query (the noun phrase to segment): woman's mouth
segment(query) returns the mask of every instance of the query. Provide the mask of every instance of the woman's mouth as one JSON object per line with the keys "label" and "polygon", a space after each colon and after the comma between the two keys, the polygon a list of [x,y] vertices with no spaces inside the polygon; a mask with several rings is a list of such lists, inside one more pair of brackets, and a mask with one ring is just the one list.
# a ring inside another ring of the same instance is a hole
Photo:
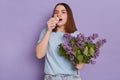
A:
{"label": "woman's mouth", "polygon": [[62,21],[62,19],[59,19],[59,21]]}

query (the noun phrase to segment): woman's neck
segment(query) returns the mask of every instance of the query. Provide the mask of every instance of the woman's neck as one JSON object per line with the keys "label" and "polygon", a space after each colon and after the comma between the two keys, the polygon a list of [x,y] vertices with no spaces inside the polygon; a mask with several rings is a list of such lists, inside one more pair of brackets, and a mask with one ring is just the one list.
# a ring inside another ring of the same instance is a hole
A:
{"label": "woman's neck", "polygon": [[57,27],[57,31],[60,32],[66,33],[65,32],[65,27],[63,26],[59,27]]}

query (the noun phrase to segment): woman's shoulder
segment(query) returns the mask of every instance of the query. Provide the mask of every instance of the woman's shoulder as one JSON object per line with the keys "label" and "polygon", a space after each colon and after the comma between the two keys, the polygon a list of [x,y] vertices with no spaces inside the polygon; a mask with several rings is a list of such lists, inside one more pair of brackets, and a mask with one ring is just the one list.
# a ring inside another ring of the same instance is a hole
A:
{"label": "woman's shoulder", "polygon": [[46,32],[46,30],[48,29],[44,28],[40,31],[42,32]]}
{"label": "woman's shoulder", "polygon": [[77,34],[81,33],[77,30],[73,33]]}
{"label": "woman's shoulder", "polygon": [[77,30],[70,35],[74,36],[77,36],[80,32]]}
{"label": "woman's shoulder", "polygon": [[46,33],[47,29],[46,28],[42,28],[42,30],[40,32],[41,35],[44,35]]}

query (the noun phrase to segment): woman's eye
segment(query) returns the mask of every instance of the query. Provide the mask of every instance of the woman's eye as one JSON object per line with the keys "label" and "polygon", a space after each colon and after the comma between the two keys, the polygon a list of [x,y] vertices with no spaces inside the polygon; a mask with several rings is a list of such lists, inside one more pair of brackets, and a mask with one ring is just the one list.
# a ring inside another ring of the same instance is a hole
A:
{"label": "woman's eye", "polygon": [[53,14],[58,14],[56,12]]}
{"label": "woman's eye", "polygon": [[54,14],[58,14],[58,12],[54,12]]}
{"label": "woman's eye", "polygon": [[67,12],[62,12],[63,14]]}

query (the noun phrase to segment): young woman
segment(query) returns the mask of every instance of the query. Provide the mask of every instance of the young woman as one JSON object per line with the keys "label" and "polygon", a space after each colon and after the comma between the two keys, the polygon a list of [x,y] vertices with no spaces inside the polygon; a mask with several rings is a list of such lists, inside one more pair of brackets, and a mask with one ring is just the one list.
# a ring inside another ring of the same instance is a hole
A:
{"label": "young woman", "polygon": [[[74,65],[69,61],[63,57],[59,55],[58,46],[60,43],[64,41],[63,37],[64,33],[69,33],[74,36],[75,36],[79,33],[76,28],[72,13],[72,12],[69,6],[65,3],[59,3],[55,6],[52,17],[47,21],[47,28],[43,29],[43,31],[41,32],[37,47],[36,48],[36,55],[38,59],[40,59],[44,57],[45,57],[45,80],[81,80],[81,77],[77,75],[77,68],[79,70],[85,65],[81,63],[80,64],[76,64],[76,66],[72,66]],[[75,67],[76,69],[74,69]]]}

